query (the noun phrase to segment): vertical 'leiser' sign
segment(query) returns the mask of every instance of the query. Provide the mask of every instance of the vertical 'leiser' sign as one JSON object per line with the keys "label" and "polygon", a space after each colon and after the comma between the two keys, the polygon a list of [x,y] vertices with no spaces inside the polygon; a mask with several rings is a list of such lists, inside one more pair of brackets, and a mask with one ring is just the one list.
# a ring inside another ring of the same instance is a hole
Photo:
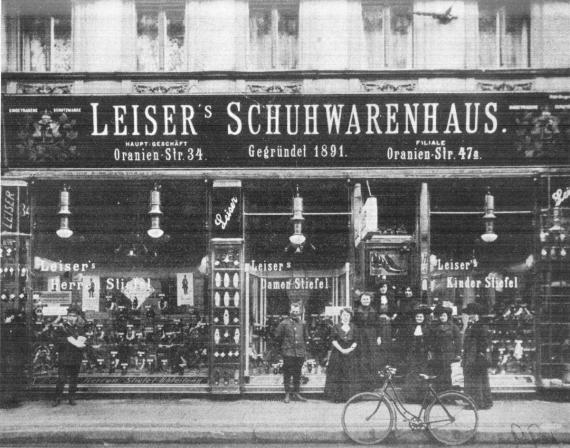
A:
{"label": "vertical 'leiser' sign", "polygon": [[18,231],[18,187],[4,187],[2,190],[1,221],[1,232],[11,232],[13,233]]}
{"label": "vertical 'leiser' sign", "polygon": [[29,234],[30,230],[30,217],[27,193],[27,187],[19,186],[13,186],[10,185],[2,187],[1,200],[1,233],[14,233]]}
{"label": "vertical 'leiser' sign", "polygon": [[217,238],[242,238],[242,208],[241,189],[238,187],[219,187],[212,190],[212,214],[211,218],[212,232],[212,237]]}

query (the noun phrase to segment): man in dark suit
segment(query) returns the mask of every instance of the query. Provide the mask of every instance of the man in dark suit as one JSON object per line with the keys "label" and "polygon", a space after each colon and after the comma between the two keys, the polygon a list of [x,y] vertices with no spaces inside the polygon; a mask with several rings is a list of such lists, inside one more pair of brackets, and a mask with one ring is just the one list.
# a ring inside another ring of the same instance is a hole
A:
{"label": "man in dark suit", "polygon": [[83,327],[84,321],[80,316],[82,311],[77,307],[72,305],[68,309],[66,318],[59,317],[52,323],[56,328],[57,347],[58,353],[58,378],[56,386],[55,397],[52,406],[57,406],[61,403],[65,382],[69,384],[68,400],[70,405],[76,405],[75,396],[77,388],[78,378],[85,347],[85,337],[83,334]]}
{"label": "man in dark suit", "polygon": [[[300,401],[306,401],[306,399],[300,395],[300,389],[301,373],[306,354],[306,346],[308,339],[308,334],[307,329],[301,318],[301,306],[297,303],[292,303],[290,309],[290,316],[284,319],[279,325],[276,330],[276,340],[280,347],[283,358],[283,366],[285,397],[284,402],[289,403],[291,398]],[[292,379],[292,387],[290,383]]]}

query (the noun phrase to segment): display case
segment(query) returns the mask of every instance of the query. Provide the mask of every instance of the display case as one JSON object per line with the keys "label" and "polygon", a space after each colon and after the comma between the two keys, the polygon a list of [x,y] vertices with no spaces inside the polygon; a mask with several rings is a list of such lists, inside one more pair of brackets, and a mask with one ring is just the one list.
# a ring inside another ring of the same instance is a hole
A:
{"label": "display case", "polygon": [[242,308],[243,300],[243,245],[241,239],[220,239],[212,242],[211,302],[210,353],[210,384],[212,393],[238,393],[242,384],[243,358],[242,326],[243,316]]}
{"label": "display case", "polygon": [[570,208],[555,207],[545,211],[541,216],[540,250],[537,273],[539,312],[537,322],[537,334],[539,354],[538,377],[539,385],[545,388],[561,388],[570,389],[570,237],[569,229],[570,221]]}
{"label": "display case", "polygon": [[1,212],[0,276],[0,311],[15,310],[22,313],[26,312],[28,274],[30,270],[29,246],[30,242],[29,232],[30,228],[28,195],[26,185],[3,183],[2,187]]}

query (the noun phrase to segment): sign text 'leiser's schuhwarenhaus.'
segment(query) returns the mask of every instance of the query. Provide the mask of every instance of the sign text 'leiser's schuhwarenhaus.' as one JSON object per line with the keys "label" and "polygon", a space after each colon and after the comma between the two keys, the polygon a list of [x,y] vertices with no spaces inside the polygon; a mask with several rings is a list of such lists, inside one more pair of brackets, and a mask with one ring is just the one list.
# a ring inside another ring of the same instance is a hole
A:
{"label": "sign text 'leiser's schuhwarenhaus.'", "polygon": [[464,94],[394,94],[389,95],[173,96],[107,96],[96,98],[86,96],[64,97],[4,96],[4,120],[9,142],[8,164],[15,166],[137,167],[154,166],[195,168],[206,167],[309,167],[407,166],[533,164],[540,160],[550,163],[568,163],[568,152],[563,150],[570,137],[570,95],[526,94]]}

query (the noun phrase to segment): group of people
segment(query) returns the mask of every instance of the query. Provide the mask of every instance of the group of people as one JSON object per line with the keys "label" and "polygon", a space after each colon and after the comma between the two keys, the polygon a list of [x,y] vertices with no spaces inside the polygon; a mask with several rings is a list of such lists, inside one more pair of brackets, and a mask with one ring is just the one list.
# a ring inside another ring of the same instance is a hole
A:
{"label": "group of people", "polygon": [[[461,360],[464,374],[464,389],[474,400],[480,409],[489,409],[492,405],[488,373],[489,359],[488,328],[479,320],[482,310],[477,304],[471,303],[462,312],[470,317],[464,333],[452,322],[450,309],[438,305],[433,311],[429,306],[416,305],[408,310],[401,308],[395,313],[390,304],[381,299],[378,305],[373,304],[373,294],[363,293],[354,311],[348,307],[341,310],[339,322],[333,326],[325,389],[325,397],[336,402],[344,402],[357,392],[376,389],[380,384],[378,373],[382,368],[399,358],[399,365],[405,369],[404,391],[408,400],[419,400],[423,394],[423,389],[419,381],[419,373],[430,373],[437,376],[436,387],[439,391],[451,388],[451,364]],[[59,316],[51,325],[56,329],[59,358],[58,377],[53,405],[58,406],[61,402],[65,383],[69,383],[69,404],[74,405],[77,382],[85,345],[85,338],[82,334],[81,310],[71,305],[66,317]],[[307,354],[308,330],[301,318],[301,303],[291,303],[290,315],[278,325],[275,336],[283,357],[283,369],[286,404],[292,400],[307,401],[300,393],[301,372]],[[10,314],[3,327],[3,341],[24,341],[23,336],[17,332],[22,326],[11,325],[17,316]],[[14,380],[21,377],[21,372],[11,370],[3,372],[3,377]],[[3,358],[25,359],[20,353],[7,353],[2,353]],[[4,344],[4,347],[20,347],[12,344]],[[3,387],[5,393],[13,387]],[[5,367],[16,363],[3,363]]]}
{"label": "group of people", "polygon": [[[378,373],[385,365],[398,364],[405,374],[404,390],[407,401],[421,400],[424,392],[419,373],[428,373],[436,376],[434,385],[439,392],[452,388],[452,364],[461,360],[464,374],[464,389],[474,400],[480,409],[489,409],[492,405],[488,373],[489,361],[488,328],[478,320],[483,311],[477,304],[471,303],[462,312],[470,317],[463,333],[452,321],[452,310],[441,306],[434,308],[416,304],[412,307],[393,310],[386,301],[380,300],[378,304],[373,304],[373,294],[363,293],[355,309],[345,308],[341,310],[339,322],[332,327],[330,352],[325,387],[325,397],[336,402],[343,402],[356,393],[377,388],[381,383]],[[277,328],[276,337],[281,349],[284,360],[283,369],[284,374],[285,402],[292,400],[306,401],[299,393],[302,366],[306,355],[307,333],[302,321],[300,304],[292,303],[290,317],[283,320]]]}

